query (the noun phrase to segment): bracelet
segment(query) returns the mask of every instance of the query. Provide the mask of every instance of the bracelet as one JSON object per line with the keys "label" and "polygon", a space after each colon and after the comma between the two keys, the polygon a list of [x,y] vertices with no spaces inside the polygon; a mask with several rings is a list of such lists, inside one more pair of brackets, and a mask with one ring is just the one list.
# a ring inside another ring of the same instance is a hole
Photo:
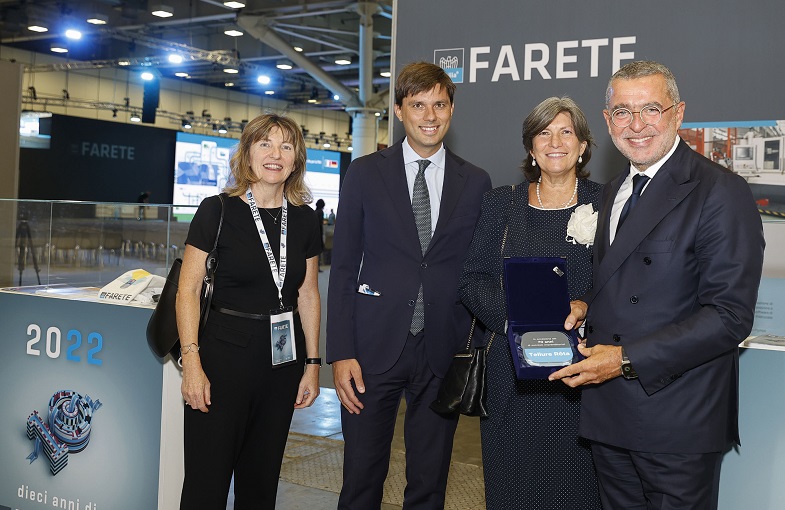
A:
{"label": "bracelet", "polygon": [[306,358],[305,363],[307,365],[312,364],[321,366],[322,364],[322,358],[318,357],[316,358]]}
{"label": "bracelet", "polygon": [[180,351],[180,355],[181,357],[186,354],[192,352],[196,352],[198,353],[200,349],[199,345],[195,343],[192,343],[184,347],[181,346]]}

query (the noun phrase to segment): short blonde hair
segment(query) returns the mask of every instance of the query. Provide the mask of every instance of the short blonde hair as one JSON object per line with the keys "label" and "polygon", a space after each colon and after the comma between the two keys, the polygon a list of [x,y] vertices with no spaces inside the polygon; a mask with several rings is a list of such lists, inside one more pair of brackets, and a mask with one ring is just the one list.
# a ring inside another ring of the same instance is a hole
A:
{"label": "short blonde hair", "polygon": [[295,155],[294,168],[284,184],[284,194],[288,202],[295,206],[303,205],[312,202],[312,195],[305,182],[306,160],[306,149],[302,132],[298,124],[290,118],[274,114],[262,114],[250,121],[243,130],[239,144],[231,159],[230,165],[233,178],[223,191],[232,196],[239,196],[245,193],[251,184],[258,182],[258,178],[252,171],[250,154],[252,145],[268,136],[274,128],[280,129],[286,142],[294,145]]}

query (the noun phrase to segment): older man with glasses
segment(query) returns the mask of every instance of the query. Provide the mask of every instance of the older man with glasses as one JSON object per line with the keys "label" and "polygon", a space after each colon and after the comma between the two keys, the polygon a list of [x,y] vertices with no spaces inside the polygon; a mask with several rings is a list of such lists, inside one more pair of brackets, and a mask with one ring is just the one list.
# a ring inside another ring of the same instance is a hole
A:
{"label": "older man with glasses", "polygon": [[685,112],[672,71],[656,62],[631,62],[615,72],[607,87],[605,117],[613,143],[631,161],[626,170],[604,188],[594,248],[593,290],[574,303],[564,326],[569,329],[584,324],[588,342],[580,350],[588,358],[551,375],[572,387],[584,386],[579,434],[590,440],[604,509],[717,509],[722,453],[738,441],[738,344],[751,330],[762,265],[764,244],[761,221],[747,183],[740,177],[693,151],[677,134]]}

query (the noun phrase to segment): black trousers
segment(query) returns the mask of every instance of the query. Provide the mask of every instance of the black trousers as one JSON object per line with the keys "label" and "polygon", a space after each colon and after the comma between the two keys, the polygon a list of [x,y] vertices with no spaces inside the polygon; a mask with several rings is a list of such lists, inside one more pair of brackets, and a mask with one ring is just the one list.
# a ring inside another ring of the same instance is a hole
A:
{"label": "black trousers", "polygon": [[281,464],[306,355],[303,333],[298,318],[295,323],[298,363],[272,368],[271,364],[269,322],[230,317],[213,312],[200,340],[202,365],[211,384],[211,405],[207,414],[186,406],[184,411],[185,475],[180,508],[184,510],[225,510],[231,479],[234,474],[235,509],[274,509]]}
{"label": "black trousers", "polygon": [[431,510],[443,508],[454,435],[458,418],[438,415],[429,408],[429,404],[435,399],[441,380],[432,373],[426,360],[424,332],[415,336],[409,335],[403,353],[393,368],[382,374],[363,374],[366,392],[358,395],[365,408],[358,414],[351,414],[341,408],[342,428],[345,442],[344,457],[344,479],[338,505],[339,509],[371,510],[381,508],[384,482],[388,472],[391,445],[400,399],[403,394],[407,406],[404,427],[404,436],[406,451],[406,485],[403,508],[407,510]]}
{"label": "black trousers", "polygon": [[600,443],[592,442],[592,452],[597,472],[603,510],[716,510],[718,506],[720,471],[723,454],[719,452],[691,454],[652,453],[632,451]]}

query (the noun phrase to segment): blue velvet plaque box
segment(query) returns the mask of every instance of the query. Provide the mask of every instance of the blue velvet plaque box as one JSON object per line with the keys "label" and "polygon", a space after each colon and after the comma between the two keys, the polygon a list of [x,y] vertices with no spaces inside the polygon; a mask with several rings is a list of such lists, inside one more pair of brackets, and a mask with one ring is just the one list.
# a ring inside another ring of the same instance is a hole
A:
{"label": "blue velvet plaque box", "polygon": [[556,257],[512,257],[504,259],[504,273],[508,322],[507,335],[518,379],[542,379],[563,367],[584,359],[577,349],[578,340],[575,331],[567,331],[562,326],[570,311],[566,269],[567,259]]}

